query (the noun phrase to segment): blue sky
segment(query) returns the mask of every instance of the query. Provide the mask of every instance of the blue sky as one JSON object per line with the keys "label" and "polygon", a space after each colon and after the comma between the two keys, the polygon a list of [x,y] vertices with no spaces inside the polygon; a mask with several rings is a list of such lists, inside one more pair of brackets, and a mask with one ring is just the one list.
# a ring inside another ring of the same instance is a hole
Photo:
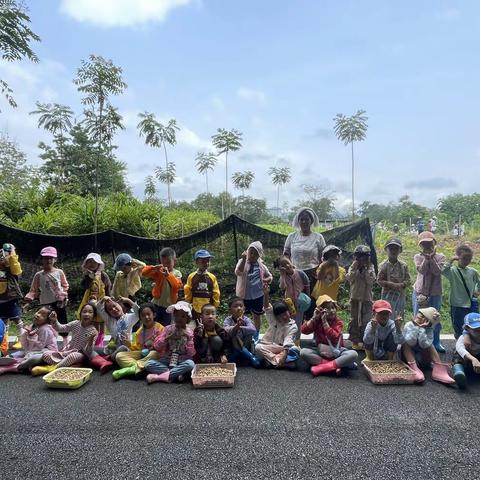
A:
{"label": "blue sky", "polygon": [[[144,177],[163,161],[161,152],[144,145],[136,130],[138,112],[152,111],[161,119],[176,118],[182,129],[171,155],[180,177],[172,190],[175,199],[191,199],[204,190],[204,180],[194,169],[195,152],[211,149],[210,138],[219,126],[244,132],[243,149],[231,156],[230,173],[251,169],[256,176],[251,192],[274,206],[275,190],[266,174],[270,166],[290,166],[293,180],[283,191],[281,199],[292,205],[302,196],[301,184],[314,184],[334,192],[338,209],[348,211],[350,198],[350,151],[333,137],[333,118],[338,111],[350,115],[360,108],[366,109],[370,124],[366,141],[357,146],[357,203],[366,200],[385,203],[406,194],[419,203],[434,206],[438,198],[453,192],[471,193],[478,190],[480,143],[478,128],[480,71],[477,33],[480,4],[474,1],[333,1],[241,0],[45,0],[28,2],[33,29],[43,40],[35,48],[41,63],[0,64],[0,76],[13,86],[19,107],[14,111],[1,102],[0,127],[18,141],[32,163],[38,163],[38,142],[50,137],[36,128],[36,119],[28,115],[37,100],[68,104],[81,114],[80,95],[71,82],[81,61],[91,53],[103,55],[122,67],[129,87],[124,96],[111,99],[123,115],[127,129],[117,136],[118,156],[129,165],[128,179],[135,194],[142,197]],[[223,189],[224,165],[222,159],[210,181],[212,191]]]}

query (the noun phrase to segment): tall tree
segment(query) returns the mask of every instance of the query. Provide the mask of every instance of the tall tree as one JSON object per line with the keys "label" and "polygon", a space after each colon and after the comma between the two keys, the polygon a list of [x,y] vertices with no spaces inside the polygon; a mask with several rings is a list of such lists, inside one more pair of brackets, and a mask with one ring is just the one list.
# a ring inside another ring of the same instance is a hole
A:
{"label": "tall tree", "polygon": [[60,156],[60,181],[64,180],[65,168],[65,153],[64,151],[65,135],[72,127],[73,112],[70,107],[56,103],[53,104],[36,102],[37,109],[29,113],[32,115],[38,115],[38,128],[42,128],[51,133],[58,144],[58,149]]}
{"label": "tall tree", "polygon": [[73,80],[77,87],[78,91],[86,95],[82,99],[82,104],[87,105],[87,110],[86,117],[96,118],[96,139],[98,143],[98,159],[95,166],[95,209],[94,232],[97,233],[98,217],[98,195],[99,197],[98,166],[99,160],[101,153],[105,148],[105,142],[111,143],[111,138],[108,138],[108,133],[111,129],[112,125],[105,113],[111,111],[109,99],[111,95],[120,95],[127,88],[127,84],[122,80],[122,69],[114,65],[112,61],[96,55],[91,54],[88,60],[82,60],[81,66],[77,71],[77,77]]}
{"label": "tall tree", "polygon": [[206,179],[206,193],[209,194],[208,177],[208,170],[213,171],[215,167],[218,162],[218,160],[215,154],[211,152],[208,153],[204,152],[198,152],[196,158],[196,165],[197,169],[200,174],[204,174]]}
{"label": "tall tree", "polygon": [[235,172],[232,176],[232,180],[234,187],[242,191],[242,196],[245,196],[245,190],[251,189],[250,188],[255,176],[253,172],[249,171],[243,172]]}
{"label": "tall tree", "polygon": [[[40,37],[29,28],[30,20],[23,2],[12,0],[0,0],[0,50],[2,58],[10,62],[22,60],[26,58],[35,63],[38,63],[38,57],[33,51],[30,45],[31,41],[40,41]],[[13,91],[5,81],[0,79],[0,91],[5,97],[11,107],[16,108],[17,104],[13,96]]]}
{"label": "tall tree", "polygon": [[333,192],[327,190],[321,186],[309,184],[301,185],[306,197],[296,209],[300,208],[303,205],[312,208],[320,219],[328,219],[335,215],[334,197]]}
{"label": "tall tree", "polygon": [[152,175],[148,175],[145,179],[145,186],[144,191],[145,199],[148,200],[153,200],[155,197],[157,192],[155,179]]}
{"label": "tall tree", "polygon": [[153,113],[145,112],[138,115],[141,120],[137,126],[140,136],[145,136],[145,144],[158,148],[163,146],[165,162],[165,168],[157,167],[156,171],[157,178],[163,183],[167,183],[167,193],[168,203],[170,206],[172,202],[171,189],[171,184],[175,179],[176,175],[175,170],[175,164],[168,161],[166,144],[172,146],[176,145],[176,132],[180,130],[175,119],[170,119],[166,125],[159,122]]}
{"label": "tall tree", "polygon": [[277,197],[276,204],[277,216],[279,212],[279,199],[280,187],[290,182],[291,178],[290,167],[271,167],[268,172],[270,175],[272,180],[272,184],[277,186]]}
{"label": "tall tree", "polygon": [[363,141],[366,137],[368,126],[368,118],[365,114],[366,110],[358,110],[355,114],[349,117],[339,113],[334,119],[334,130],[336,137],[346,145],[351,144],[351,161],[352,205],[352,219],[355,219],[355,174],[354,151],[354,142]]}

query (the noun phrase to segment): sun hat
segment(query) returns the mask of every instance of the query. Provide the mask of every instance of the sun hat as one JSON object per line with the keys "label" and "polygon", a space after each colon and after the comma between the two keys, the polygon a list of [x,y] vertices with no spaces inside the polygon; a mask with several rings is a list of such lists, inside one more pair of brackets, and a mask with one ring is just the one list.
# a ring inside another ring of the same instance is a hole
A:
{"label": "sun hat", "polygon": [[332,244],[330,245],[328,245],[323,249],[322,254],[322,260],[324,260],[325,256],[326,253],[334,251],[338,252],[338,256],[342,254],[342,250],[338,247]]}
{"label": "sun hat", "polygon": [[58,257],[56,248],[51,246],[50,246],[43,248],[40,253],[40,256],[43,257],[51,257],[56,258]]}
{"label": "sun hat", "polygon": [[440,322],[440,314],[436,308],[432,307],[426,307],[428,308],[423,308],[419,309],[419,313],[421,313],[432,325],[436,324]]}
{"label": "sun hat", "polygon": [[132,263],[133,259],[129,254],[125,253],[121,253],[116,257],[114,266],[113,267],[114,270],[117,271],[121,270],[123,267],[131,263]]}
{"label": "sun hat", "polygon": [[321,307],[324,303],[331,302],[335,304],[336,306],[336,301],[331,298],[330,296],[326,295],[321,295],[317,298],[316,303],[317,307]]}
{"label": "sun hat", "polygon": [[372,308],[373,312],[374,312],[378,313],[383,311],[387,311],[390,313],[392,312],[392,308],[390,303],[388,301],[384,300],[378,300],[373,303]]}
{"label": "sun hat", "polygon": [[86,269],[85,268],[85,264],[86,264],[88,260],[92,259],[93,260],[98,264],[99,264],[98,270],[100,271],[104,270],[105,266],[104,262],[102,261],[101,256],[97,253],[92,253],[94,252],[90,253],[89,253],[85,259],[82,264],[82,268]]}
{"label": "sun hat", "polygon": [[467,314],[464,319],[464,326],[472,329],[476,329],[480,328],[480,314],[475,312],[470,312],[472,313]]}
{"label": "sun hat", "polygon": [[254,241],[249,245],[247,250],[248,252],[248,249],[253,248],[256,250],[260,258],[261,257],[262,257],[264,253],[263,246],[261,242],[259,241]]}
{"label": "sun hat", "polygon": [[436,240],[433,234],[429,231],[426,231],[419,234],[418,239],[418,244],[420,245],[424,242],[432,242],[436,243]]}
{"label": "sun hat", "polygon": [[191,306],[188,302],[183,301],[179,301],[176,303],[171,305],[166,308],[166,312],[172,314],[176,310],[182,310],[186,312],[190,318],[192,317]]}
{"label": "sun hat", "polygon": [[403,248],[402,242],[399,239],[395,238],[391,238],[386,243],[385,242],[384,249],[386,249],[390,246],[396,246],[400,248],[401,251]]}
{"label": "sun hat", "polygon": [[302,213],[307,212],[310,216],[312,219],[312,227],[318,227],[320,223],[317,215],[314,211],[314,210],[308,207],[301,207],[296,213],[292,221],[292,226],[296,228],[300,228],[300,224],[299,219]]}
{"label": "sun hat", "polygon": [[208,251],[209,250],[201,249],[197,251],[196,251],[194,255],[194,260],[196,260],[199,258],[213,258],[213,254],[212,256]]}
{"label": "sun hat", "polygon": [[362,255],[364,256],[371,255],[371,250],[369,246],[365,245],[358,245],[354,250],[354,255]]}

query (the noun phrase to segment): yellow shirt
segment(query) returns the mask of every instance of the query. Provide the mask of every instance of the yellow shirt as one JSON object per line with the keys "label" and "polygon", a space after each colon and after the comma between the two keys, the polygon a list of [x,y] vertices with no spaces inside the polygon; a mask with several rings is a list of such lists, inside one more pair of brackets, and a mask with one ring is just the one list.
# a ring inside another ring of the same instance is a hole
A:
{"label": "yellow shirt", "polygon": [[316,299],[321,295],[329,295],[333,300],[337,300],[338,292],[340,284],[344,282],[346,274],[346,270],[342,267],[338,265],[338,277],[337,274],[337,267],[334,265],[326,265],[321,270],[320,266],[317,270],[317,276],[321,274],[322,276],[316,283],[311,296]]}

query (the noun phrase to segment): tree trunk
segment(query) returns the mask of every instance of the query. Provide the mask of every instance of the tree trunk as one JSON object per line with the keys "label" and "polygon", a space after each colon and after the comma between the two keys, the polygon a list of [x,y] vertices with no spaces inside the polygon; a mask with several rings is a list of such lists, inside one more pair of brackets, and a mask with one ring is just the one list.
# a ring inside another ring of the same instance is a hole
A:
{"label": "tree trunk", "polygon": [[225,215],[227,211],[228,205],[227,206],[228,192],[228,149],[225,153],[226,162],[225,167],[226,167],[225,184],[225,193],[226,193],[225,197],[225,201],[224,216],[223,218],[225,218]]}
{"label": "tree trunk", "polygon": [[161,142],[163,143],[165,158],[165,163],[167,179],[167,198],[168,204],[170,207],[171,203],[171,194],[170,183],[168,173],[168,159],[166,147],[165,142]]}
{"label": "tree trunk", "polygon": [[279,196],[280,184],[278,184],[277,187],[277,198],[276,207],[277,213],[277,217],[279,217]]}
{"label": "tree trunk", "polygon": [[352,171],[351,173],[352,177],[352,220],[356,219],[355,218],[355,189],[354,168],[354,151],[353,142],[351,142],[351,147],[352,167],[351,165]]}
{"label": "tree trunk", "polygon": [[206,181],[206,190],[207,196],[209,192],[208,179],[208,170],[205,171]]}

